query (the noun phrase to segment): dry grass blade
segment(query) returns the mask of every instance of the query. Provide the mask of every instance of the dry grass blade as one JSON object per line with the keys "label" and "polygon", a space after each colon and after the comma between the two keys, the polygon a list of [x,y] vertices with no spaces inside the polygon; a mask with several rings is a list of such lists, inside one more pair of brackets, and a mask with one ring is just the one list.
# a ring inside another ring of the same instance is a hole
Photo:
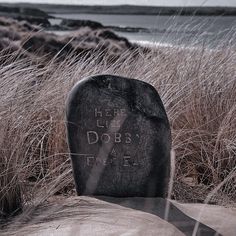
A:
{"label": "dry grass blade", "polygon": [[[236,84],[235,70],[236,66],[236,51],[232,47],[214,50],[167,47],[159,47],[146,54],[136,51],[131,54],[125,51],[115,62],[101,52],[85,58],[71,57],[59,63],[55,58],[43,67],[24,59],[20,59],[16,55],[9,58],[8,63],[0,65],[0,185],[0,215],[8,215],[22,208],[27,212],[28,206],[36,205],[51,195],[60,192],[67,192],[73,188],[70,163],[66,141],[65,128],[65,118],[64,114],[66,97],[73,85],[82,78],[99,73],[109,73],[143,80],[152,84],[158,90],[166,108],[172,128],[173,142],[173,148],[176,154],[176,169],[172,197],[184,201],[204,201],[209,192],[217,187],[230,174],[235,173],[236,156],[236,98],[235,94]],[[209,201],[224,204],[230,201],[236,201],[236,180],[235,176],[228,179]]]}

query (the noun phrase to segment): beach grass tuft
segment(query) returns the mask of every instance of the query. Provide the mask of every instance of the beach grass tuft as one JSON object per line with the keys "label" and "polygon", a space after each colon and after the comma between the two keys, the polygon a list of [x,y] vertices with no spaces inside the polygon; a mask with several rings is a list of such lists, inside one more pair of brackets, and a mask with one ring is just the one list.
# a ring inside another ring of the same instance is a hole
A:
{"label": "beach grass tuft", "polygon": [[0,184],[0,215],[4,217],[15,214],[21,210],[28,212],[52,195],[59,194],[75,195],[70,161],[66,139],[65,101],[69,92],[75,83],[86,77],[97,74],[111,74],[138,79],[150,83],[156,88],[162,99],[171,125],[172,137],[172,148],[175,152],[175,170],[171,197],[184,202],[207,202],[224,205],[236,202],[236,95],[236,52],[234,47],[219,48],[212,50],[203,47],[195,48],[189,48],[157,46],[147,52],[137,50],[133,52],[127,51],[113,61],[102,52],[91,53],[86,57],[68,55],[67,59],[60,61],[55,57],[44,65],[33,63],[27,58],[23,58],[18,54],[6,56],[6,51],[0,55],[5,60],[0,66]]}

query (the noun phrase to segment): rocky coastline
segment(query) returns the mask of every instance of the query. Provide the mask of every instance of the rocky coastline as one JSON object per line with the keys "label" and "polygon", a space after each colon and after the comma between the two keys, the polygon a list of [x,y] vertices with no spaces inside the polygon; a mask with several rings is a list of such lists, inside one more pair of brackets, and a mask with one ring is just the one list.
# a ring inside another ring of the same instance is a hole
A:
{"label": "rocky coastline", "polygon": [[[54,18],[41,10],[29,8],[5,7],[0,6],[0,50],[3,50],[5,55],[13,55],[14,52],[20,53],[22,57],[30,57],[33,61],[39,57],[43,57],[47,59],[51,59],[56,56],[62,60],[66,58],[68,55],[72,55],[84,56],[93,54],[96,51],[102,51],[104,55],[105,53],[112,62],[123,53],[130,50],[131,51],[135,50],[140,47],[130,42],[126,38],[118,36],[111,28],[103,26],[101,23],[88,20],[79,20],[61,19],[60,23],[52,25],[49,20]],[[55,34],[54,31],[65,31],[65,34],[59,35]]]}
{"label": "rocky coastline", "polygon": [[[91,28],[91,29],[104,28],[119,32],[130,32],[134,33],[141,32],[150,32],[150,29],[139,27],[129,27],[107,26],[103,26],[101,23],[89,20],[80,20],[57,18],[52,15],[51,14],[37,8],[14,6],[0,6],[0,16],[12,18],[19,21],[25,21],[29,23],[29,24],[38,25],[42,27],[48,31],[66,31],[77,30],[82,27],[86,27],[87,26]],[[51,21],[56,19],[60,22],[56,24],[52,24]]]}

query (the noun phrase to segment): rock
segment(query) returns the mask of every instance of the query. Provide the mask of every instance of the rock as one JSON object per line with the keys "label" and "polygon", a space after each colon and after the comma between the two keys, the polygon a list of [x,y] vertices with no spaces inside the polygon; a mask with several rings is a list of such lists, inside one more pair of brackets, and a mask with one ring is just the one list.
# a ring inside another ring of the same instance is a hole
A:
{"label": "rock", "polygon": [[104,28],[104,27],[101,23],[93,21],[87,20],[77,20],[67,19],[63,19],[60,24],[60,25],[62,28],[73,29],[77,29],[83,27],[90,27],[91,29],[95,29]]}
{"label": "rock", "polygon": [[17,16],[13,18],[19,21],[26,21],[31,24],[35,25],[39,25],[46,28],[50,27],[51,25],[48,19],[46,18],[33,17],[29,16]]}
{"label": "rock", "polygon": [[[103,58],[101,53],[106,54],[106,58],[109,63],[112,63],[119,59],[123,53],[137,49],[137,46],[130,43],[127,39],[118,36],[114,33],[105,28],[92,29],[89,25],[81,26],[79,29],[64,35],[57,35],[44,31],[44,27],[48,25],[48,20],[44,19],[42,22],[40,18],[19,17],[18,15],[17,20],[10,18],[0,17],[0,40],[0,46],[3,50],[7,44],[7,52],[17,51],[21,53],[21,56],[29,58],[32,60],[37,60],[37,57],[44,57],[43,63],[47,63],[47,61],[56,56],[58,60],[63,60],[67,58],[69,54],[72,56],[89,57],[98,51],[102,58],[96,58],[99,60]],[[8,57],[12,55],[3,53]],[[97,23],[98,27],[101,24]],[[3,62],[0,59],[0,64]],[[85,22],[81,25],[85,24]]]}
{"label": "rock", "polygon": [[48,21],[49,15],[43,11],[38,9],[21,7],[14,7],[4,6],[0,6],[0,11],[1,15],[6,17],[10,17],[19,21],[26,21],[31,24],[40,25],[43,27],[50,27],[50,22]]}
{"label": "rock", "polygon": [[146,83],[136,80],[120,77],[108,75],[101,75],[89,78],[78,83],[73,89],[69,96],[67,104],[67,118],[68,140],[73,166],[74,177],[78,194],[89,195],[103,195],[119,197],[137,196],[148,197],[164,197],[168,186],[170,162],[170,152],[171,140],[169,123],[165,111],[164,107],[158,94],[152,86]]}
{"label": "rock", "polygon": [[145,33],[151,33],[150,30],[151,29],[139,27],[128,27],[130,26],[125,27],[113,26],[109,26],[109,28],[116,31],[125,32],[138,33],[142,32]]}

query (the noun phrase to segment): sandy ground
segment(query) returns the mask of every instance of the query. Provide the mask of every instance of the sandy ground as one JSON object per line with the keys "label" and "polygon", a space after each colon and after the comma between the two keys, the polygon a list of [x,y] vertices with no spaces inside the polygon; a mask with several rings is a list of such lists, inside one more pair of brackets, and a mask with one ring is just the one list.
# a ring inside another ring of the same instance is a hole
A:
{"label": "sandy ground", "polygon": [[[60,201],[45,204],[35,209],[20,216],[11,223],[7,229],[0,231],[0,235],[22,235],[42,236],[47,235],[54,236],[81,235],[85,236],[108,235],[120,235],[124,236],[135,235],[145,236],[154,235],[158,235],[167,236],[172,235],[176,236],[187,235],[207,235],[205,236],[215,235],[236,236],[236,209],[222,207],[218,206],[198,204],[183,204],[158,198],[124,198],[120,199],[116,198],[102,197],[97,198],[85,197],[73,197],[60,199]],[[200,223],[193,219],[200,219]]]}
{"label": "sandy ground", "polygon": [[189,216],[197,220],[214,229],[220,233],[221,234],[227,236],[235,236],[236,234],[236,208],[228,208],[220,206],[213,205],[195,204],[182,204],[175,202],[173,202],[179,209]]}

